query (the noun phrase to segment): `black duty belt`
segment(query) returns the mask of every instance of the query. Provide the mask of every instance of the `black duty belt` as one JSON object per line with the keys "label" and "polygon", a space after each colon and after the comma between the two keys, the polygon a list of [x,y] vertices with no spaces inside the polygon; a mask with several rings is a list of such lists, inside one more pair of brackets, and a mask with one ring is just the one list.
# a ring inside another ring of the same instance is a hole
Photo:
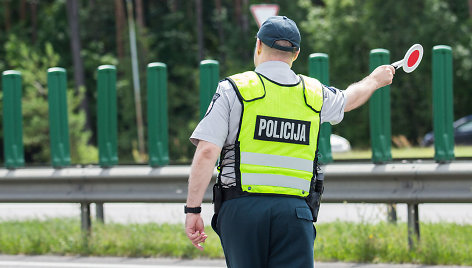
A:
{"label": "black duty belt", "polygon": [[227,188],[222,188],[222,200],[223,202],[226,201],[236,198],[250,195],[246,192],[242,192],[244,191],[239,190],[235,187],[231,187]]}

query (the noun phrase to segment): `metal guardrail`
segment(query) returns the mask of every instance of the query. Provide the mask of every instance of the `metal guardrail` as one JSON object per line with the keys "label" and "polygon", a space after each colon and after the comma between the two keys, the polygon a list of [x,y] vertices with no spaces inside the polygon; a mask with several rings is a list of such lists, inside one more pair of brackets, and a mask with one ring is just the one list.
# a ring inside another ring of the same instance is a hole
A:
{"label": "metal guardrail", "polygon": [[[190,170],[190,166],[168,166],[157,168],[146,166],[122,166],[103,168],[91,166],[92,167],[64,168],[60,169],[46,168],[0,169],[0,202],[23,202],[27,203],[42,202],[67,203],[81,203],[82,228],[86,230],[90,230],[90,203],[131,202],[182,203],[186,201],[187,191],[187,182]],[[325,191],[322,202],[337,203],[345,202],[388,203],[408,203],[409,240],[411,245],[413,233],[419,238],[418,203],[472,203],[472,161],[457,161],[449,163],[424,162],[379,164],[363,163],[351,163],[329,164],[322,167],[325,174]],[[203,202],[211,202],[211,187],[208,187]]]}
{"label": "metal guardrail", "polygon": [[[168,166],[157,168],[146,166],[119,166],[108,168],[93,167],[65,168],[60,169],[48,168],[0,169],[0,202],[68,202],[73,203],[92,202],[185,202],[187,193],[187,182],[190,170],[190,166]],[[343,164],[330,164],[322,167],[325,173],[325,192],[323,196],[323,202],[337,203],[342,202],[395,203],[472,203],[472,161],[457,161],[443,164],[430,162],[408,163],[375,164],[367,163]],[[211,186],[204,197],[205,202],[211,201]]]}

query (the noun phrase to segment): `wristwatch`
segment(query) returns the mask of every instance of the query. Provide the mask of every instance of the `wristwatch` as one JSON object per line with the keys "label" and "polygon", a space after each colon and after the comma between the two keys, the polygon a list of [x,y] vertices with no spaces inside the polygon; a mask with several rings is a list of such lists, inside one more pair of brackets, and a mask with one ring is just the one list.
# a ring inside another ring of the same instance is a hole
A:
{"label": "wristwatch", "polygon": [[184,208],[184,212],[185,214],[190,213],[197,214],[201,213],[201,207],[187,207],[185,204]]}

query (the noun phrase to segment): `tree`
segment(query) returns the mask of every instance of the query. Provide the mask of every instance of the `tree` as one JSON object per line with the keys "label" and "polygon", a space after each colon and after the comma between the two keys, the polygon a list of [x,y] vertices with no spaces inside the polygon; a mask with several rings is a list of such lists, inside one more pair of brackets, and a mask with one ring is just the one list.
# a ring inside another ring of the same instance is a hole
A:
{"label": "tree", "polygon": [[198,41],[199,55],[199,60],[203,60],[205,56],[204,37],[203,29],[202,8],[202,1],[200,0],[195,0],[196,9],[196,13],[197,23],[196,22],[197,30]]}
{"label": "tree", "polygon": [[469,16],[472,17],[472,0],[468,0],[469,12]]}
{"label": "tree", "polygon": [[[85,80],[84,75],[83,64],[81,54],[80,27],[79,29],[78,3],[78,2],[74,0],[67,0],[67,14],[69,25],[71,52],[73,57],[74,75],[75,89],[78,95],[80,88],[85,86]],[[85,130],[91,130],[90,115],[87,95],[84,95],[82,102],[80,106],[82,110],[86,115]]]}
{"label": "tree", "polygon": [[136,17],[137,23],[139,28],[145,28],[145,23],[143,9],[143,1],[141,0],[135,0],[136,10]]}
{"label": "tree", "polygon": [[122,0],[116,0],[114,1],[115,5],[115,12],[116,44],[116,49],[118,58],[121,59],[123,58],[124,54],[123,40],[124,40],[123,34],[123,30],[125,27],[125,18],[123,2]]}
{"label": "tree", "polygon": [[[392,110],[392,131],[394,135],[404,135],[413,143],[418,143],[423,135],[432,128],[431,79],[431,50],[434,45],[443,44],[451,46],[456,53],[471,55],[470,42],[471,31],[458,16],[446,1],[438,0],[431,0],[420,2],[413,2],[406,0],[400,0],[393,2],[381,2],[374,0],[357,1],[351,0],[341,1],[325,0],[326,7],[314,6],[309,0],[302,0],[301,7],[309,11],[307,19],[302,22],[300,27],[308,33],[307,39],[312,52],[327,52],[330,56],[331,82],[334,86],[344,89],[351,83],[356,81],[368,74],[368,53],[373,48],[387,48],[390,52],[392,61],[401,59],[408,48],[414,43],[420,43],[426,48],[422,63],[413,74],[407,75],[398,70],[391,90]],[[344,122],[333,130],[350,139],[354,146],[368,146],[369,138],[367,105],[357,110],[346,114]],[[454,110],[457,118],[464,110],[462,107]],[[457,89],[461,77],[456,75],[454,83]],[[465,94],[461,96],[455,95],[455,102],[461,102]],[[459,65],[468,60],[455,57]]]}
{"label": "tree", "polygon": [[4,13],[5,31],[8,32],[10,30],[11,26],[10,13],[9,0],[5,0],[7,1],[3,1],[4,7]]}
{"label": "tree", "polygon": [[32,35],[31,37],[32,43],[36,43],[37,37],[37,13],[38,7],[37,9],[38,4],[38,0],[32,0],[28,3],[30,3],[31,23]]}
{"label": "tree", "polygon": [[[47,42],[41,51],[32,48],[12,34],[5,45],[6,57],[10,67],[22,73],[23,87],[23,119],[25,123],[23,128],[24,134],[24,141],[25,157],[27,162],[40,163],[46,163],[50,161],[49,133],[48,114],[48,106],[47,69],[51,67],[57,66],[60,61],[59,55],[55,53],[51,44]],[[71,159],[73,163],[96,163],[98,158],[98,153],[96,148],[87,144],[90,135],[90,131],[84,131],[85,115],[83,111],[77,111],[84,94],[83,88],[78,94],[71,90],[67,90],[69,123],[70,137]]]}

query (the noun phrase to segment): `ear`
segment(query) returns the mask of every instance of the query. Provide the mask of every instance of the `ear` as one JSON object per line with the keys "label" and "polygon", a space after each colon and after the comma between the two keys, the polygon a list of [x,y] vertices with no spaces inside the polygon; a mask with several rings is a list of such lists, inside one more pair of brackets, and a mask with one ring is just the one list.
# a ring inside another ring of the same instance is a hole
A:
{"label": "ear", "polygon": [[256,49],[257,55],[260,55],[262,52],[262,41],[259,39],[257,39],[256,45]]}
{"label": "ear", "polygon": [[297,59],[300,52],[300,50],[299,48],[297,52],[295,52],[295,55],[293,57],[293,62]]}

